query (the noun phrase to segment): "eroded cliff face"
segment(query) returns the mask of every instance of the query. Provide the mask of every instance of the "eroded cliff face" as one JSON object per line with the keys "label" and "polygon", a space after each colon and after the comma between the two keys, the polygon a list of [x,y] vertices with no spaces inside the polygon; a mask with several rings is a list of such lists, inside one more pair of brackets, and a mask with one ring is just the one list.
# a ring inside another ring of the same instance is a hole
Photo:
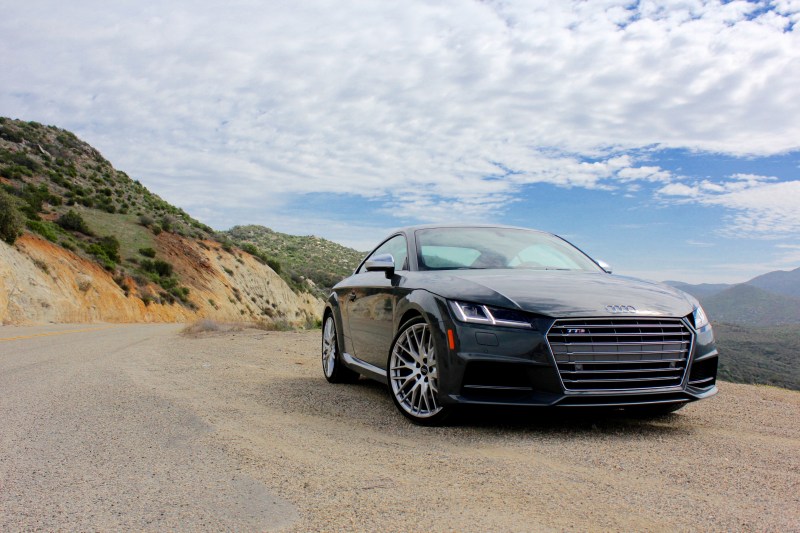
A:
{"label": "eroded cliff face", "polygon": [[248,254],[235,250],[227,252],[215,241],[199,241],[164,232],[155,239],[159,255],[172,264],[183,286],[189,287],[188,305],[179,303],[159,303],[157,297],[159,288],[152,284],[140,286],[132,279],[114,281],[114,275],[96,263],[37,236],[25,234],[12,247],[0,241],[0,322],[17,324],[49,322],[188,322],[203,318],[225,321],[269,321],[303,325],[320,318],[323,302],[308,294],[297,294],[271,269]]}

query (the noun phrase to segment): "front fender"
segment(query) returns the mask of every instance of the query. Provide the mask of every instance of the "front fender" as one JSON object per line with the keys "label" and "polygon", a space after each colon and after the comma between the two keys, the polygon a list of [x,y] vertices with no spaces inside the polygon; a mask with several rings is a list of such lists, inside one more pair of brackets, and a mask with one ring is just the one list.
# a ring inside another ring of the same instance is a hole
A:
{"label": "front fender", "polygon": [[329,296],[326,302],[325,309],[323,313],[323,331],[324,329],[324,321],[329,313],[333,317],[336,328],[337,342],[340,351],[347,351],[347,347],[344,323],[342,312],[338,295],[336,292],[332,292]]}

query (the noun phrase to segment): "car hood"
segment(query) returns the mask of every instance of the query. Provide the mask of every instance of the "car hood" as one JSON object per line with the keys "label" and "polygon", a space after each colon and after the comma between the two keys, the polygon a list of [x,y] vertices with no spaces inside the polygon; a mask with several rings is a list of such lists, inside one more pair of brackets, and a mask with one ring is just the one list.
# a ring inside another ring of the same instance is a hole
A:
{"label": "car hood", "polygon": [[552,317],[571,317],[608,316],[612,314],[609,306],[625,306],[626,310],[615,309],[615,316],[664,316],[683,317],[693,312],[693,299],[681,291],[662,284],[599,272],[522,270],[505,270],[472,270],[425,272],[418,272],[418,288],[422,288],[446,298],[516,309]]}

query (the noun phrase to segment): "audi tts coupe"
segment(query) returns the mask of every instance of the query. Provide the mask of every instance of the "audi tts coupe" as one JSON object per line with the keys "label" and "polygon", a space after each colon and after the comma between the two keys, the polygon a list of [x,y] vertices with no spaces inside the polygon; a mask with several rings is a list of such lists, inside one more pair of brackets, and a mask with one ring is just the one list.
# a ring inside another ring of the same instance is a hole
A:
{"label": "audi tts coupe", "polygon": [[330,383],[353,382],[362,375],[386,384],[399,411],[417,424],[438,425],[459,406],[467,404],[577,408],[597,407],[630,410],[654,415],[675,411],[689,402],[715,395],[718,354],[709,320],[695,298],[670,286],[611,274],[611,269],[554,234],[520,228],[493,226],[415,226],[392,233],[371,252],[352,275],[334,286],[323,315],[322,358],[323,373]]}

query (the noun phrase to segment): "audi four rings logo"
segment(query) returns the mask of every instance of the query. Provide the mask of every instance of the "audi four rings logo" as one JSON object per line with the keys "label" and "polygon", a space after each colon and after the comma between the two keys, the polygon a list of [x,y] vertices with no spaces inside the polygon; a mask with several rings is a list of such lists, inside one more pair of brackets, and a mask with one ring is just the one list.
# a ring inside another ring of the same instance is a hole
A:
{"label": "audi four rings logo", "polygon": [[607,305],[606,308],[607,311],[614,314],[625,313],[636,313],[636,308],[632,306],[620,305]]}

